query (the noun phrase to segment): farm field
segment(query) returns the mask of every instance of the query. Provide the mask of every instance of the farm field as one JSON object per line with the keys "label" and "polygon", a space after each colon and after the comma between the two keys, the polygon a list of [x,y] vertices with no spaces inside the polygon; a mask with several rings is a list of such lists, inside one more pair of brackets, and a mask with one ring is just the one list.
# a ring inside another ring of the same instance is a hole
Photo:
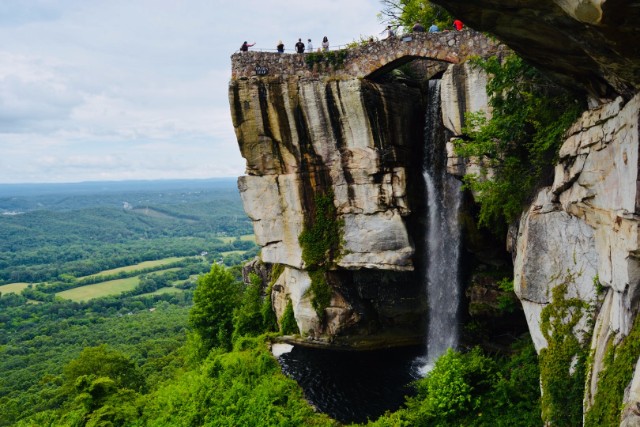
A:
{"label": "farm field", "polygon": [[0,285],[0,294],[3,294],[14,293],[18,294],[29,285],[29,283],[23,282],[19,282],[17,283],[12,283],[4,285]]}
{"label": "farm field", "polygon": [[150,261],[146,261],[139,263],[131,265],[102,271],[92,275],[81,277],[79,278],[82,279],[89,277],[94,277],[115,274],[122,272],[127,272],[140,270],[145,269],[158,267],[164,265],[170,264],[185,258],[181,257],[168,257],[162,259]]}
{"label": "farm field", "polygon": [[[249,234],[245,235],[239,236],[240,241],[250,241],[255,243],[255,235],[253,234]],[[227,244],[232,242],[236,240],[236,237],[219,237],[219,239],[223,241],[223,243]]]}
{"label": "farm field", "polygon": [[139,295],[142,297],[145,297],[158,295],[171,294],[175,294],[184,292],[184,290],[178,288],[172,287],[165,287],[149,293]]}
{"label": "farm field", "polygon": [[139,276],[103,282],[71,289],[57,293],[56,296],[78,302],[91,300],[91,299],[103,297],[111,295],[118,295],[123,292],[132,290],[137,286],[140,281]]}

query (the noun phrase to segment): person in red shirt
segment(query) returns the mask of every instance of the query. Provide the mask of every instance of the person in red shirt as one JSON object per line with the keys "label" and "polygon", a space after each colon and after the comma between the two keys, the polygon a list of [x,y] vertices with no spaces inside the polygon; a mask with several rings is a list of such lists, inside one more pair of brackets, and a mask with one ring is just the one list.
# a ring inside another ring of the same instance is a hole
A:
{"label": "person in red shirt", "polygon": [[453,21],[453,25],[454,27],[457,31],[461,31],[463,29],[464,25],[459,19],[457,19]]}

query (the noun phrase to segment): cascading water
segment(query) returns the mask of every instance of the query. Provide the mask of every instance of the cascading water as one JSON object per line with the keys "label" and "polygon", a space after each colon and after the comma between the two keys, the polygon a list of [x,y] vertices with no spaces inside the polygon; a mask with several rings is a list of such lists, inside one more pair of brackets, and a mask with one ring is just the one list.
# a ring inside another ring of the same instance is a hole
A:
{"label": "cascading water", "polygon": [[425,182],[428,218],[426,226],[425,241],[426,255],[427,259],[424,277],[427,292],[428,306],[427,351],[419,372],[424,376],[431,370],[436,359],[446,352],[447,348],[456,348],[458,341],[458,314],[460,286],[460,230],[458,218],[462,195],[459,181],[446,173],[446,162],[445,139],[440,110],[440,80],[430,80],[429,85],[427,110],[425,120],[425,154],[423,164],[423,174]]}

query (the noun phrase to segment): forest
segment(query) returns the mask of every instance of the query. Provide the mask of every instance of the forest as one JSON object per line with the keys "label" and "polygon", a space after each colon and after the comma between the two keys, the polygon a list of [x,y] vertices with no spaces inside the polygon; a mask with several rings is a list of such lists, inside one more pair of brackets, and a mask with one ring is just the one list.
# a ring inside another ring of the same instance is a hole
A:
{"label": "forest", "polygon": [[[0,286],[0,422],[0,426],[101,426],[340,425],[338,421],[315,411],[296,382],[284,375],[268,348],[278,335],[298,332],[290,305],[279,327],[260,280],[253,275],[248,285],[241,278],[241,263],[256,253],[249,220],[244,216],[235,184],[232,180],[211,188],[192,188],[182,182],[180,188],[118,189],[81,192],[76,188],[40,192],[32,188],[18,198],[7,193],[2,200],[0,222],[3,250],[2,275],[5,285]],[[463,421],[469,425],[484,425],[486,418],[477,418],[477,407],[524,425],[535,425],[539,419],[538,374],[534,350],[526,338],[518,342],[510,356],[485,354],[479,349],[466,353],[449,352],[430,376],[415,384],[416,390],[403,409],[378,418],[374,425],[414,425],[432,421],[441,426]],[[96,288],[104,284],[119,290],[103,293]],[[113,283],[134,279],[128,287],[118,288]],[[433,392],[443,381],[454,387]],[[90,289],[79,296],[68,292]],[[18,276],[26,283],[16,288]],[[444,403],[447,411],[438,409]]]}
{"label": "forest", "polygon": [[[208,271],[213,261],[237,266],[244,259],[255,256],[257,249],[251,237],[251,224],[244,214],[234,180],[222,180],[96,183],[29,185],[0,185],[0,367],[0,425],[11,425],[20,419],[58,405],[60,397],[57,393],[63,368],[86,348],[105,346],[134,358],[136,366],[146,366],[145,378],[162,378],[181,359],[176,354],[187,338],[187,317],[198,275]],[[125,287],[116,286],[117,281],[131,282]],[[69,292],[82,291],[76,296]]]}
{"label": "forest", "polygon": [[[19,185],[0,185],[0,284],[19,282],[51,282],[71,276],[78,278],[109,269],[172,256],[192,256],[207,252],[208,259],[212,260],[224,252],[243,251],[256,248],[252,242],[234,238],[253,233],[250,222],[243,212],[234,180],[170,182],[163,188],[154,183],[144,190],[141,183],[133,183],[131,190],[122,184],[106,183],[101,184],[43,185],[39,187]],[[242,260],[236,256],[227,263],[232,264]]]}

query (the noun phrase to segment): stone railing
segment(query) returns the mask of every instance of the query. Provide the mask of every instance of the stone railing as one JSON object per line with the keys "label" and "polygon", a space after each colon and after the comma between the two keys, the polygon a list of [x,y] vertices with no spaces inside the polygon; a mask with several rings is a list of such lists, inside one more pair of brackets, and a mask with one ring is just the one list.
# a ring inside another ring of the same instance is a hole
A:
{"label": "stone railing", "polygon": [[454,63],[460,63],[473,56],[488,57],[497,53],[502,46],[480,33],[471,30],[434,33],[415,33],[363,44],[343,51],[317,52],[301,54],[262,52],[240,52],[232,55],[232,79],[267,76],[297,76],[303,78],[333,77],[338,78],[364,78],[396,67],[415,58],[422,58]]}

